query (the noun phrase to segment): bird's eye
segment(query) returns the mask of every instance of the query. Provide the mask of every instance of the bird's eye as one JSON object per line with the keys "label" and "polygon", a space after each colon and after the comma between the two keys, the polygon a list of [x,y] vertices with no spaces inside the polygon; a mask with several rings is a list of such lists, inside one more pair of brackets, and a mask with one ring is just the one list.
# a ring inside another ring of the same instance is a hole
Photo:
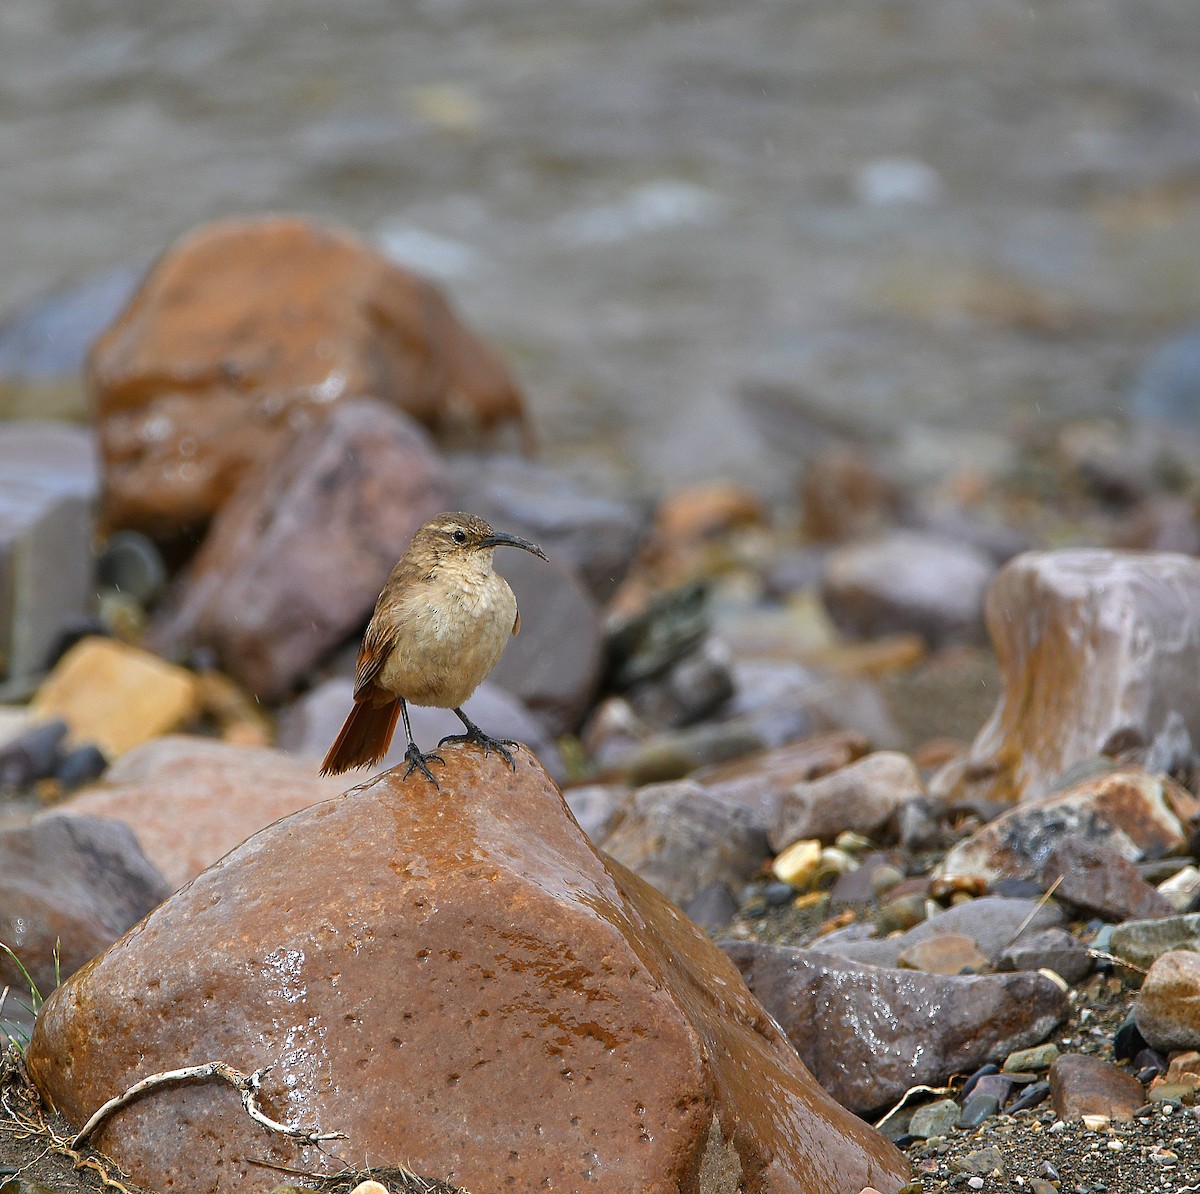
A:
{"label": "bird's eye", "polygon": [[453,533],[453,537],[456,542],[460,544],[466,542],[467,536],[465,532],[461,529],[456,529]]}

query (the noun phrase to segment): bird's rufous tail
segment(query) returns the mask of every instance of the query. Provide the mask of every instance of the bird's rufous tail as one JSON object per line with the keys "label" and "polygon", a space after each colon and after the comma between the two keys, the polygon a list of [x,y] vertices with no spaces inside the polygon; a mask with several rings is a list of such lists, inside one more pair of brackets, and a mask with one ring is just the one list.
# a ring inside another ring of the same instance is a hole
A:
{"label": "bird's rufous tail", "polygon": [[356,702],[324,760],[320,775],[335,775],[349,770],[368,766],[381,760],[389,748],[400,713],[400,700],[394,700],[378,706],[368,701]]}

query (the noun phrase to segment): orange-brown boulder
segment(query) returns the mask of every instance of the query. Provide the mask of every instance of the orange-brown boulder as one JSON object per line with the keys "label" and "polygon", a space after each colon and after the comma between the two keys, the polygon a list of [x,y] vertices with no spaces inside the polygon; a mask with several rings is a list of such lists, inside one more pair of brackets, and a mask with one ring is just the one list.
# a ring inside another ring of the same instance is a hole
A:
{"label": "orange-brown boulder", "polygon": [[[148,1073],[217,1059],[247,1071],[270,1065],[260,1103],[276,1120],[347,1134],[336,1156],[409,1166],[474,1190],[633,1191],[649,1194],[855,1194],[868,1184],[891,1194],[906,1180],[906,1162],[892,1146],[824,1094],[725,958],[672,904],[590,847],[543,769],[523,750],[514,771],[471,747],[446,747],[439,788],[397,770],[269,826],[202,874],[47,1000],[28,1051],[29,1066],[43,1090],[74,1123]],[[329,1173],[344,1162],[254,1124],[228,1086],[210,1083],[156,1090],[118,1112],[96,1141],[138,1182],[182,1194],[228,1188],[252,1194],[278,1185],[278,1173],[247,1158]]]}
{"label": "orange-brown boulder", "polygon": [[528,437],[521,396],[500,357],[462,324],[434,286],[392,263],[344,228],[287,216],[222,221],[198,228],[171,247],[151,269],[125,310],[94,344],[88,363],[104,468],[103,519],[109,528],[129,526],[168,537],[209,520],[248,468],[272,453],[279,440],[321,417],[330,405],[347,398],[373,396],[402,409],[430,428],[453,439],[509,424]]}
{"label": "orange-brown boulder", "polygon": [[976,737],[967,760],[960,792],[999,801],[1044,797],[1065,768],[1098,755],[1152,748],[1157,739],[1167,746],[1172,735],[1200,744],[1200,688],[1194,680],[1200,671],[1200,561],[1180,554],[1081,549],[1021,554],[1006,565],[990,585],[985,604],[986,621],[1002,672],[1003,689],[995,711]]}

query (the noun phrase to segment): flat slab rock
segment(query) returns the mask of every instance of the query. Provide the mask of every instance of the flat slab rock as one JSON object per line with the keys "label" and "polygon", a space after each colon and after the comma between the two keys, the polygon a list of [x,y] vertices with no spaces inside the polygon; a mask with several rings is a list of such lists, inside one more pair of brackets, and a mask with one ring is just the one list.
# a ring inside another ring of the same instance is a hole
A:
{"label": "flat slab rock", "polygon": [[722,947],[734,962],[754,993],[782,1027],[822,1086],[845,1106],[861,1114],[876,1113],[894,1104],[912,1085],[941,1085],[954,1073],[968,1073],[1019,1048],[1038,1043],[1067,1015],[1067,995],[1050,979],[1035,973],[953,977],[862,964],[815,950],[747,942],[723,942]]}
{"label": "flat slab rock", "polygon": [[[665,1194],[858,1194],[865,1185],[893,1194],[907,1181],[907,1164],[893,1146],[826,1096],[718,949],[674,907],[625,869],[603,861],[568,815],[556,786],[524,750],[515,771],[468,748],[446,748],[440,790],[396,770],[270,826],[211,867],[48,999],[27,1054],[35,1080],[73,1123],[147,1073],[218,1058],[244,1070],[272,1064],[260,1097],[268,1115],[346,1135],[336,1153],[415,1168],[477,1191],[597,1189]],[[207,1194],[215,1187],[255,1194],[278,1186],[279,1173],[247,1163],[247,1156],[311,1170],[335,1170],[341,1162],[251,1123],[228,1086],[207,1084],[154,1092],[126,1108],[101,1131],[97,1143],[140,1183],[179,1194]]]}

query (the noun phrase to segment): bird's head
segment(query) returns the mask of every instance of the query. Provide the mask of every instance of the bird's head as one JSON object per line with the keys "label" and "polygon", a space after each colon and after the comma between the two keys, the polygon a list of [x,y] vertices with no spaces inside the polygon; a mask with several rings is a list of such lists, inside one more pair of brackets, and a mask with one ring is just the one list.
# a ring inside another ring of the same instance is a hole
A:
{"label": "bird's head", "polygon": [[471,559],[485,561],[489,566],[493,549],[498,546],[513,546],[529,552],[543,559],[547,558],[541,548],[527,540],[505,532],[497,532],[485,521],[477,516],[462,512],[445,512],[435,516],[424,524],[415,534],[407,555],[428,563],[430,567],[452,562],[464,562]]}

